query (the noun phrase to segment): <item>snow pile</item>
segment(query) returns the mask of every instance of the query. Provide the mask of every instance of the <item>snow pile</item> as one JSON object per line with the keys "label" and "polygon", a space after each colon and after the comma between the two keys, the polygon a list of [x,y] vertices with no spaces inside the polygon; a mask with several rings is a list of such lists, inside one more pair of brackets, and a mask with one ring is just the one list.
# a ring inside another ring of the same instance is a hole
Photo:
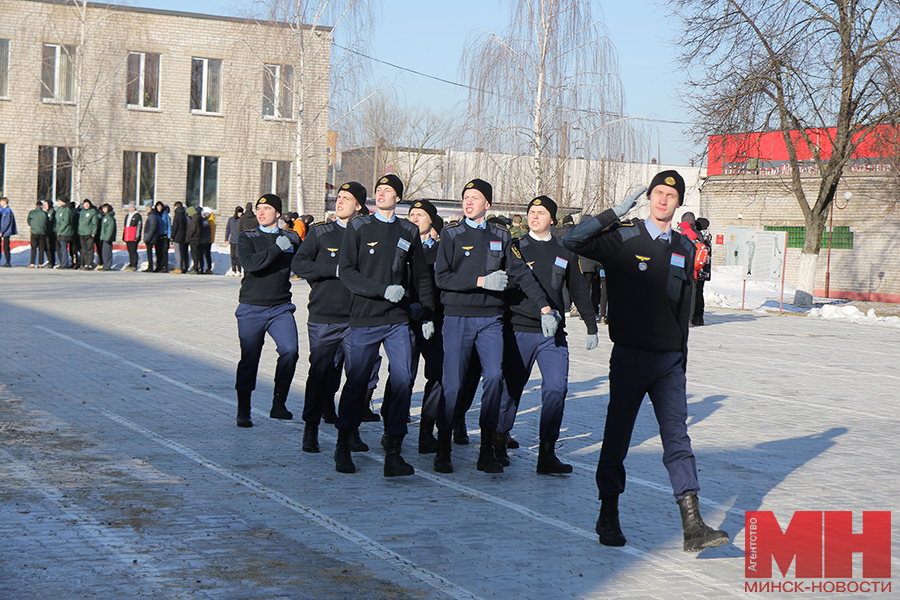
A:
{"label": "snow pile", "polygon": [[[765,312],[778,310],[781,297],[781,283],[766,281],[747,281],[745,293],[741,266],[718,266],[713,268],[711,280],[704,285],[704,299],[707,307],[714,307],[738,310],[742,307],[742,293],[744,294],[743,305],[744,309]],[[795,289],[785,283],[784,292],[784,309],[794,312],[799,310],[789,304],[793,301]]]}
{"label": "snow pile", "polygon": [[812,308],[809,312],[809,317],[833,320],[841,320],[861,324],[881,324],[890,326],[900,328],[900,317],[896,316],[884,317],[880,317],[876,316],[874,309],[869,309],[864,315],[856,306],[848,305],[838,305],[828,304],[818,308]]}

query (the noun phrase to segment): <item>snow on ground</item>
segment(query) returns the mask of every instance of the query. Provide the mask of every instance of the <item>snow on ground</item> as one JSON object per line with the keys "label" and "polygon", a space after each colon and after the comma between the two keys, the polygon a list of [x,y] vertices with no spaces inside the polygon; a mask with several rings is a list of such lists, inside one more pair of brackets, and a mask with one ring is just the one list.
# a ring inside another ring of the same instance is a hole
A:
{"label": "snow on ground", "polygon": [[[832,320],[841,320],[859,324],[880,325],[900,328],[900,316],[877,317],[873,308],[864,313],[854,306],[844,301],[815,297],[813,309],[802,309],[792,306],[795,289],[785,282],[783,311],[806,314],[810,317]],[[713,268],[712,279],[705,284],[704,297],[707,308],[741,309],[743,283],[740,266],[718,266]],[[781,293],[781,282],[747,281],[743,302],[743,309],[759,312],[778,312]],[[213,273],[217,275],[230,274],[231,266],[229,245],[212,244]],[[12,249],[12,266],[25,267],[29,262],[30,249],[26,244]],[[128,253],[123,250],[115,250],[113,256],[113,270],[119,270],[128,264]],[[142,248],[139,252],[139,271],[147,267],[146,253]],[[170,248],[169,259],[170,269],[174,268],[174,255]]]}

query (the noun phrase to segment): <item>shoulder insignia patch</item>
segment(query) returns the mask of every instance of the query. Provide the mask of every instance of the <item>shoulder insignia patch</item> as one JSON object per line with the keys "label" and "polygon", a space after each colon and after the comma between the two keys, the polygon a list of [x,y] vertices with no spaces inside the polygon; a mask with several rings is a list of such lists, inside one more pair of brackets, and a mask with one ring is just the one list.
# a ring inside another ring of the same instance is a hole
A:
{"label": "shoulder insignia patch", "polygon": [[522,256],[518,248],[514,245],[512,247],[512,251],[515,256],[520,259],[522,259]]}

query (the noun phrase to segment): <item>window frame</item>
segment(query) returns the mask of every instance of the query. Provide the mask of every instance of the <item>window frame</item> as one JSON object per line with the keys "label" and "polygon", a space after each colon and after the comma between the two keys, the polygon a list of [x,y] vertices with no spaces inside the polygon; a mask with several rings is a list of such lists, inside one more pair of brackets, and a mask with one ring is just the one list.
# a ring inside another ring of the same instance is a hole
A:
{"label": "window frame", "polygon": [[[260,195],[268,193],[276,194],[282,199],[283,205],[283,212],[287,212],[290,210],[291,186],[292,180],[291,173],[292,161],[269,159],[264,159],[261,161],[260,182]],[[287,189],[278,190],[280,176],[285,178],[281,180],[286,183]],[[266,179],[267,165],[270,166],[270,178],[267,183]],[[282,172],[286,169],[286,174]]]}
{"label": "window frame", "polygon": [[[139,110],[160,111],[161,54],[159,53],[140,51],[130,51],[126,60],[129,61],[132,56],[139,57],[138,74],[133,80],[129,80],[130,70],[129,66],[126,61],[126,108],[134,110]],[[149,106],[146,104],[147,86],[147,67],[148,57],[155,57],[155,69],[156,69],[154,86],[155,98],[154,96],[155,106]],[[129,103],[129,87],[136,84],[138,88],[137,91],[138,97],[140,104]]]}
{"label": "window frame", "polygon": [[[42,47],[41,74],[41,101],[45,103],[75,105],[75,75],[77,52],[77,46],[50,42],[43,42]],[[52,68],[53,76],[52,89],[48,87],[45,75],[48,65],[45,50],[52,47],[54,51]],[[71,97],[60,98],[60,87],[65,82],[67,90],[71,89]],[[62,63],[65,62],[68,66],[67,70],[63,73]],[[62,75],[66,75],[66,81],[62,82]]]}
{"label": "window frame", "polygon": [[9,74],[10,52],[11,40],[4,38],[0,38],[0,100],[6,100],[10,99],[9,92]]}
{"label": "window frame", "polygon": [[[135,151],[125,150],[123,153],[123,167],[122,196],[124,205],[134,202],[136,206],[141,206],[154,205],[156,201],[156,196],[158,172],[157,164],[158,154],[155,152]],[[143,160],[145,156],[152,156],[152,180],[150,188],[150,198],[146,203],[142,199],[142,193],[146,188],[143,181],[144,177],[145,162]],[[134,155],[134,197],[127,197],[126,192],[130,186],[127,170],[129,166],[128,163],[128,155]]]}
{"label": "window frame", "polygon": [[[263,73],[263,118],[267,120],[293,121],[293,106],[294,96],[293,83],[294,69],[293,65],[283,64],[265,63]],[[275,95],[271,98],[267,95],[268,87]],[[286,81],[285,72],[290,73],[290,81]],[[272,114],[266,114],[267,109],[271,106]],[[286,106],[288,114],[283,114]]]}
{"label": "window frame", "polygon": [[[195,114],[221,116],[223,115],[222,108],[222,72],[225,60],[221,59],[200,57],[193,56],[191,60],[191,104],[190,113]],[[216,98],[217,104],[214,110],[207,110],[209,103],[209,94],[210,62],[215,62],[218,67],[218,93]],[[200,93],[199,102],[200,108],[194,108],[194,69],[197,62],[202,63],[202,68],[199,95]]]}
{"label": "window frame", "polygon": [[[185,196],[185,207],[194,206],[201,206],[210,209],[214,211],[218,210],[218,195],[220,156],[206,155],[193,155],[189,154],[187,157],[187,167],[186,171],[187,177]],[[207,171],[211,162],[214,162],[215,168],[215,196],[213,200],[214,206],[208,203],[208,190],[206,189],[207,179]],[[199,180],[199,191],[196,200],[191,194],[193,189],[191,159],[200,159]]]}
{"label": "window frame", "polygon": [[[74,169],[71,159],[72,148],[60,146],[38,146],[38,174],[37,199],[41,201],[47,200],[54,204],[60,198],[59,193],[60,178],[59,176],[61,167],[65,167],[68,171],[68,196],[66,200],[70,202],[74,180]],[[52,164],[50,167],[51,176],[49,189],[51,193],[49,196],[44,196],[41,192],[42,183],[41,178],[46,169],[42,170],[41,161],[42,155],[48,149],[52,150]],[[64,150],[68,155],[68,162],[61,165],[59,158],[60,150]]]}

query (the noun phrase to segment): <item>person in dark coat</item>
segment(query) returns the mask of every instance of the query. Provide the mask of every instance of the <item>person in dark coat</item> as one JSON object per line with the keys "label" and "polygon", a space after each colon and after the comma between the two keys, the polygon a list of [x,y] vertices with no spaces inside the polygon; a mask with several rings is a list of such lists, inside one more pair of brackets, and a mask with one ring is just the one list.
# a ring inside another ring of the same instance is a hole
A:
{"label": "person in dark coat", "polygon": [[188,272],[199,274],[203,272],[203,268],[200,248],[203,229],[203,220],[202,210],[194,206],[189,206],[186,211],[188,222],[186,233],[186,242],[189,246],[193,264]]}
{"label": "person in dark coat", "polygon": [[[708,527],[701,518],[698,497],[699,488],[698,471],[687,429],[686,369],[692,283],[694,279],[695,246],[691,240],[672,227],[674,212],[684,201],[685,181],[677,171],[667,170],[654,175],[649,186],[629,196],[619,205],[583,222],[567,234],[563,246],[577,254],[600,261],[605,266],[614,318],[609,324],[609,335],[614,344],[609,363],[609,400],[602,444],[596,474],[601,506],[595,529],[602,545],[623,546],[627,542],[619,523],[618,499],[625,489],[626,475],[624,464],[638,412],[645,396],[649,396],[658,422],[663,449],[663,460],[681,514],[684,551],[696,551],[729,543],[728,533]],[[645,190],[649,199],[651,215],[646,219],[620,220],[633,208]]]}
{"label": "person in dark coat", "polygon": [[138,244],[142,238],[143,228],[143,220],[141,214],[136,208],[135,203],[132,202],[127,205],[127,211],[124,222],[122,239],[125,243],[129,257],[129,265],[123,268],[124,271],[136,271],[138,268],[139,255],[138,254]]}
{"label": "person in dark coat", "polygon": [[72,255],[76,237],[77,218],[75,212],[68,202],[59,198],[57,209],[55,215],[55,226],[58,245],[58,264],[56,268],[63,269],[71,268],[73,266]]}
{"label": "person in dark coat", "polygon": [[[144,227],[144,235],[143,239],[146,249],[148,265],[144,272],[154,272],[154,265],[153,254],[155,246],[159,233],[159,217],[157,211],[150,205],[146,205],[146,219]],[[160,261],[161,257],[157,256],[157,261]]]}
{"label": "person in dark coat", "polygon": [[175,268],[171,273],[183,273],[187,271],[189,267],[189,261],[188,246],[186,239],[188,221],[183,203],[179,201],[174,203],[174,211],[172,219],[171,239],[174,247],[175,263]]}
{"label": "person in dark coat", "polygon": [[[27,221],[31,231],[30,244],[31,253],[28,268],[39,268],[44,266],[44,259],[47,248],[47,233],[49,225],[49,218],[40,201],[35,204],[35,208],[28,213]],[[39,259],[35,262],[36,257]]]}
{"label": "person in dark coat", "polygon": [[205,269],[199,271],[205,274],[212,274],[211,246],[213,241],[214,234],[212,222],[214,218],[210,209],[206,208],[198,208],[201,213],[202,219],[201,226],[202,224],[200,247],[201,261],[205,263]]}
{"label": "person in dark coat", "polygon": [[250,231],[256,229],[258,225],[257,219],[253,207],[253,203],[248,202],[242,215],[239,220],[239,227],[240,231]]}
{"label": "person in dark coat", "polygon": [[240,219],[244,212],[243,208],[239,206],[235,208],[234,215],[227,221],[225,235],[225,242],[229,245],[231,261],[231,271],[228,273],[236,276],[241,276],[242,270],[237,252],[237,239],[240,233]]}
{"label": "person in dark coat", "polygon": [[98,212],[89,199],[85,199],[82,205],[82,210],[79,215],[78,224],[78,233],[81,243],[81,269],[90,270],[94,268],[94,261],[95,237],[99,232],[99,227],[100,221]]}
{"label": "person in dark coat", "polygon": [[112,270],[113,244],[116,238],[116,223],[114,210],[109,203],[104,203],[101,207],[101,228],[99,236],[101,244],[101,252],[102,264],[97,270],[109,271]]}

